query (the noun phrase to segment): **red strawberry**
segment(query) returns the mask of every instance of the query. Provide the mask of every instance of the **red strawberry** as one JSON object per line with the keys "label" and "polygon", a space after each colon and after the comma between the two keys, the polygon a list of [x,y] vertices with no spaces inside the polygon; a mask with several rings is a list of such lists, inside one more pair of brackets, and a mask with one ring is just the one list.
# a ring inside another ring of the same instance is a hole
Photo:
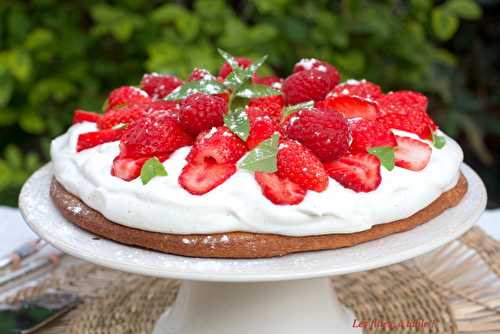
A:
{"label": "red strawberry", "polygon": [[376,103],[372,101],[365,99],[353,96],[346,95],[342,95],[337,97],[331,96],[326,98],[321,106],[324,110],[334,110],[342,113],[347,118],[357,118],[359,117],[370,120],[375,120],[378,114],[378,107]]}
{"label": "red strawberry", "polygon": [[364,79],[360,81],[354,80],[349,80],[345,83],[337,85],[328,95],[327,97],[333,97],[343,95],[355,96],[360,97],[366,99],[376,99],[383,94],[380,86]]}
{"label": "red strawberry", "polygon": [[258,145],[259,143],[268,138],[275,132],[280,131],[280,127],[279,123],[278,118],[269,116],[268,111],[263,109],[259,107],[254,107],[250,106],[246,108],[250,125],[250,130],[249,135],[246,142],[248,148],[251,149]]}
{"label": "red strawberry", "polygon": [[[233,70],[229,63],[225,62],[222,66],[219,71],[219,77],[225,79],[232,71]],[[249,59],[244,57],[237,57],[236,60],[240,67],[244,68],[248,68],[252,63],[253,62]]]}
{"label": "red strawberry", "polygon": [[303,109],[288,116],[283,125],[284,133],[290,138],[298,141],[308,148],[322,161],[330,161],[336,159],[344,154],[349,149],[349,130],[347,122],[341,113],[336,112],[332,110],[328,111],[316,109]]}
{"label": "red strawberry", "polygon": [[272,76],[260,77],[256,75],[254,75],[252,79],[254,84],[259,84],[264,85],[278,89],[282,87],[281,86],[283,79],[280,78],[276,76]]}
{"label": "red strawberry", "polygon": [[190,193],[194,195],[202,195],[210,191],[221,184],[236,172],[236,167],[234,163],[219,164],[211,162],[198,163],[200,164],[189,163],[185,165],[179,177],[179,184]]}
{"label": "red strawberry", "polygon": [[[126,181],[130,181],[135,179],[140,176],[141,170],[145,162],[150,159],[150,157],[134,158],[124,158],[119,155],[113,161],[112,169],[111,174],[122,179]],[[156,157],[162,162],[166,160],[170,155],[157,155]]]}
{"label": "red strawberry", "polygon": [[374,121],[363,119],[354,119],[349,122],[352,140],[351,145],[351,152],[365,152],[369,149],[375,147],[389,146],[390,147],[396,146],[396,140],[392,132],[382,124]]}
{"label": "red strawberry", "polygon": [[294,205],[302,202],[306,194],[307,190],[286,178],[281,178],[275,173],[269,173],[255,172],[255,179],[260,186],[263,194],[267,198],[273,203],[279,205]]}
{"label": "red strawberry", "polygon": [[306,189],[321,192],[325,190],[328,186],[328,176],[320,160],[308,149],[295,140],[284,139],[281,140],[278,148],[277,161],[278,170],[277,174],[282,178],[286,178]]}
{"label": "red strawberry", "polygon": [[432,151],[431,147],[426,143],[420,141],[409,137],[395,136],[397,141],[397,147],[395,153],[395,164],[400,167],[414,171],[419,171],[426,167],[429,162],[431,157]]}
{"label": "red strawberry", "polygon": [[78,153],[83,150],[91,148],[104,143],[116,141],[120,140],[124,133],[124,129],[106,129],[108,130],[95,131],[93,132],[83,133],[78,136],[77,147],[76,149]]}
{"label": "red strawberry", "polygon": [[94,123],[98,122],[101,117],[101,115],[97,113],[93,112],[86,111],[81,109],[77,109],[74,113],[73,120],[73,124],[84,122],[94,122]]}
{"label": "red strawberry", "polygon": [[151,73],[149,74],[145,74],[142,79],[140,84],[141,88],[145,91],[155,100],[162,99],[172,92],[174,89],[183,84],[182,80],[172,75],[166,74]]}
{"label": "red strawberry", "polygon": [[425,139],[431,138],[431,131],[435,131],[437,127],[428,115],[426,111],[428,102],[426,97],[420,93],[408,91],[401,91],[384,95],[377,100],[380,111],[379,121],[389,128],[397,129],[414,133]]}
{"label": "red strawberry", "polygon": [[334,88],[337,83],[328,73],[313,69],[311,70],[304,70],[293,74],[286,78],[282,86],[282,91],[284,95],[286,104],[288,105],[295,104],[312,100],[317,101],[323,100],[329,91]]}
{"label": "red strawberry", "polygon": [[293,72],[296,73],[301,71],[314,69],[328,74],[331,79],[334,86],[338,84],[340,80],[340,75],[335,67],[326,62],[312,58],[310,59],[303,59],[297,63],[294,67]]}
{"label": "red strawberry", "polygon": [[353,154],[346,155],[336,160],[325,164],[325,168],[330,176],[343,186],[353,190],[356,192],[369,192],[375,190],[381,184],[380,161],[376,156],[366,153],[355,153]]}
{"label": "red strawberry", "polygon": [[195,93],[182,101],[180,107],[180,122],[185,129],[191,134],[196,135],[204,130],[223,125],[223,116],[227,109],[227,102],[222,98],[217,96],[200,93]]}
{"label": "red strawberry", "polygon": [[100,129],[106,129],[111,128],[116,125],[123,124],[128,124],[135,120],[136,120],[145,116],[147,111],[148,105],[140,104],[130,104],[128,105],[120,106],[116,106],[113,108],[108,110],[100,119],[97,124]]}
{"label": "red strawberry", "polygon": [[256,98],[250,99],[249,107],[256,107],[262,109],[267,115],[280,120],[282,115],[282,110],[284,106],[284,100],[282,95],[276,95],[274,96]]}
{"label": "red strawberry", "polygon": [[225,127],[214,128],[210,130],[204,131],[198,135],[192,148],[190,153],[186,159],[187,160],[192,163],[196,163],[211,162],[219,164],[226,163],[234,163],[240,159],[246,151],[246,147],[243,141],[227,128]]}
{"label": "red strawberry", "polygon": [[136,179],[140,174],[142,168],[144,164],[150,157],[136,158],[124,158],[117,156],[113,161],[111,175],[118,177],[126,181],[130,181]]}
{"label": "red strawberry", "polygon": [[194,68],[187,80],[187,81],[191,81],[210,80],[215,80],[215,78],[208,70],[201,68]]}
{"label": "red strawberry", "polygon": [[148,106],[146,110],[147,114],[152,114],[159,113],[167,115],[173,119],[177,121],[179,120],[179,107],[175,101],[158,100],[153,102]]}
{"label": "red strawberry", "polygon": [[123,86],[111,91],[108,97],[105,104],[105,112],[117,106],[121,106],[129,104],[145,104],[150,103],[151,99],[145,91],[141,89],[131,86]]}
{"label": "red strawberry", "polygon": [[169,154],[181,147],[191,145],[193,141],[192,137],[183,130],[180,124],[167,115],[160,113],[148,115],[148,116],[131,123],[126,130],[120,145],[121,155],[123,157],[137,158],[146,156],[150,157],[159,154]]}

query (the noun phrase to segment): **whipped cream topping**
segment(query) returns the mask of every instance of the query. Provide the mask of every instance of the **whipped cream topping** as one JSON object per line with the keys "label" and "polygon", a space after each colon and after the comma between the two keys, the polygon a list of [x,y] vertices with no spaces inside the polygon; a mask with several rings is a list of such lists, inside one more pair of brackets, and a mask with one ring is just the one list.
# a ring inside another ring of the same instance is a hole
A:
{"label": "whipped cream topping", "polygon": [[[368,193],[358,193],[343,187],[330,177],[328,189],[321,193],[309,191],[301,204],[290,206],[275,205],[265,198],[251,173],[240,170],[224,183],[205,195],[197,196],[191,195],[178,184],[178,176],[186,163],[185,158],[189,152],[189,147],[180,148],[163,163],[169,176],[153,178],[146,186],[138,179],[127,182],[111,175],[112,160],[119,154],[119,142],[108,143],[76,153],[76,145],[78,134],[97,130],[94,123],[85,122],[71,126],[67,133],[55,139],[51,146],[51,155],[56,179],[70,192],[82,199],[87,205],[101,213],[111,221],[141,230],[180,234],[198,234],[239,231],[297,236],[358,232],[369,229],[374,225],[406,218],[427,206],[443,193],[456,185],[463,156],[462,150],[455,141],[446,136],[446,145],[441,150],[433,148],[430,162],[422,171],[416,172],[397,167],[392,171],[381,168],[382,182],[376,190]],[[418,139],[415,135],[399,131],[393,131],[398,134]]]}

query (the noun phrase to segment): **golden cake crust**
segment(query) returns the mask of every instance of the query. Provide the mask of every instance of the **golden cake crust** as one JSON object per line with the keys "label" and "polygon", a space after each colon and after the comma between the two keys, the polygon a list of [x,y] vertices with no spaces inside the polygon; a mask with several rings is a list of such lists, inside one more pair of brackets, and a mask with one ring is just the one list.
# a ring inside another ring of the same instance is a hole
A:
{"label": "golden cake crust", "polygon": [[51,185],[50,194],[57,208],[66,219],[84,229],[99,236],[129,245],[137,246],[162,252],[193,257],[230,258],[262,258],[278,256],[299,252],[332,249],[347,247],[411,229],[430,220],[449,208],[456,206],[467,192],[467,182],[465,177],[461,174],[456,186],[444,193],[428,206],[411,216],[397,221],[376,225],[369,230],[347,234],[333,234],[297,237],[272,234],[263,234],[244,232],[238,232],[184,235],[153,232],[136,229],[121,225],[110,221],[98,212],[90,208],[77,197],[68,192],[54,178]]}

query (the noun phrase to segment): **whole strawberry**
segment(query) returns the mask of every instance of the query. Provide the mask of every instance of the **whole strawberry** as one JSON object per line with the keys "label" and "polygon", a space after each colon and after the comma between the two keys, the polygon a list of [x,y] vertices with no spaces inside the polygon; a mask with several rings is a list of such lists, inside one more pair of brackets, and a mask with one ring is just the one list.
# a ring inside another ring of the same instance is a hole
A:
{"label": "whole strawberry", "polygon": [[397,145],[395,137],[391,131],[382,124],[375,121],[364,119],[353,119],[349,121],[352,141],[350,148],[351,152],[367,152],[368,149],[376,147],[393,147]]}
{"label": "whole strawberry", "polygon": [[133,158],[148,156],[149,157],[159,154],[168,154],[183,146],[191,145],[193,141],[192,137],[184,131],[180,124],[167,115],[159,113],[150,115],[131,123],[125,132],[120,144],[121,156]]}
{"label": "whole strawberry", "polygon": [[277,164],[278,169],[277,174],[282,178],[286,178],[306,189],[321,192],[325,190],[328,186],[328,176],[320,160],[308,149],[297,141],[289,139],[282,139],[278,145]]}
{"label": "whole strawberry", "polygon": [[182,101],[180,105],[179,119],[181,124],[191,134],[196,135],[204,130],[223,125],[223,117],[227,110],[227,102],[222,98],[218,96],[201,93],[196,93],[191,95]]}
{"label": "whole strawberry", "polygon": [[276,89],[280,89],[282,84],[283,79],[280,78],[276,76],[270,76],[262,77],[255,75],[254,75],[252,79],[253,83],[258,84],[264,85],[272,87]]}
{"label": "whole strawberry", "polygon": [[342,95],[346,95],[360,97],[366,99],[376,99],[382,96],[383,94],[380,86],[364,79],[359,81],[351,79],[344,83],[338,85],[328,94],[327,98],[331,96],[333,97]]}
{"label": "whole strawberry", "polygon": [[157,100],[157,101],[152,102],[147,108],[147,114],[151,114],[160,113],[167,115],[177,121],[179,120],[179,108],[178,104],[174,101]]}
{"label": "whole strawberry", "polygon": [[[229,63],[225,62],[221,67],[219,71],[219,77],[225,79],[233,70]],[[249,59],[244,57],[236,57],[236,60],[239,66],[243,68],[248,68],[252,63],[253,62]]]}
{"label": "whole strawberry", "polygon": [[330,91],[334,88],[338,81],[327,72],[323,72],[315,69],[305,70],[294,73],[285,79],[282,85],[282,91],[284,95],[286,105],[292,105],[312,100],[317,101],[323,100]]}
{"label": "whole strawberry", "polygon": [[298,62],[294,67],[293,72],[296,73],[301,71],[314,69],[325,73],[329,76],[332,81],[334,86],[338,84],[340,80],[340,75],[336,68],[330,64],[324,61],[319,60],[314,58],[308,59],[303,59]]}
{"label": "whole strawberry", "polygon": [[111,128],[117,125],[124,124],[128,124],[136,120],[145,116],[147,112],[149,105],[145,104],[129,104],[121,106],[116,106],[110,109],[98,120],[97,124],[100,129],[106,129]]}
{"label": "whole strawberry", "polygon": [[105,105],[104,110],[107,111],[114,108],[119,106],[123,106],[129,104],[146,104],[152,101],[151,99],[145,91],[141,89],[131,86],[122,86],[111,91],[106,101]]}
{"label": "whole strawberry", "polygon": [[288,116],[283,125],[283,132],[291,139],[295,139],[311,150],[322,162],[334,160],[346,153],[349,147],[349,128],[346,120],[341,113],[331,110],[326,111],[313,108],[311,109],[303,109]]}
{"label": "whole strawberry", "polygon": [[140,84],[141,88],[145,91],[155,100],[162,99],[172,92],[174,89],[183,84],[182,80],[172,75],[166,74],[150,73],[144,75]]}

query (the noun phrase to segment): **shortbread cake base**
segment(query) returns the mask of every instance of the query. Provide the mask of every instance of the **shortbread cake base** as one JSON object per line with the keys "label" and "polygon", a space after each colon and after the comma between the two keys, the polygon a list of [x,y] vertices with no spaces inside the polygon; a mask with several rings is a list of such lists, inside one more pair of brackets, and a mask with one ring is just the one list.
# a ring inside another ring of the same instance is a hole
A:
{"label": "shortbread cake base", "polygon": [[270,234],[263,234],[244,232],[236,232],[205,234],[170,234],[146,231],[132,228],[115,223],[107,219],[100,213],[89,207],[77,197],[65,190],[63,186],[54,179],[51,185],[50,194],[57,208],[67,220],[96,235],[124,244],[141,247],[166,253],[192,257],[221,258],[263,258],[286,255],[292,253],[342,248],[381,238],[396,233],[406,231],[429,221],[447,209],[456,206],[461,200],[467,191],[467,182],[465,177],[461,174],[457,183],[453,188],[444,193],[428,206],[407,218],[373,226],[370,230],[346,234],[331,234],[299,237]]}

